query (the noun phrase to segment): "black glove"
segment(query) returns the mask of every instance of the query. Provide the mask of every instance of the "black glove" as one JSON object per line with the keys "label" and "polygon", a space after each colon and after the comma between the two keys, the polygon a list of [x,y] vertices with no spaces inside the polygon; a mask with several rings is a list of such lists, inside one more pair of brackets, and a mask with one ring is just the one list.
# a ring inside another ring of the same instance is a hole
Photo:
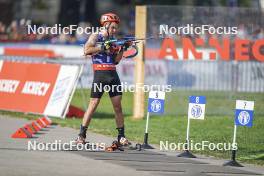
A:
{"label": "black glove", "polygon": [[112,44],[109,40],[108,40],[104,42],[101,47],[102,50],[105,51],[109,50],[111,48]]}

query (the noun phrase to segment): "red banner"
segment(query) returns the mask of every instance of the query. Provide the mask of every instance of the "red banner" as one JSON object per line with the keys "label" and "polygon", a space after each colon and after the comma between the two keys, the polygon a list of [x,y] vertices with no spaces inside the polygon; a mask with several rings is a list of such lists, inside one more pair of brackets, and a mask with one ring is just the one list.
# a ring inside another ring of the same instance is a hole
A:
{"label": "red banner", "polygon": [[22,112],[28,112],[40,114],[59,116],[60,118],[64,113],[65,107],[67,107],[73,89],[80,71],[79,66],[67,66],[56,64],[27,63],[12,62],[5,61],[0,61],[0,109],[7,110]]}
{"label": "red banner", "polygon": [[10,110],[24,112],[30,112],[43,113],[48,101],[56,81],[57,76],[61,65],[49,64],[36,64],[8,62],[4,62],[1,69],[0,74],[0,105],[1,109],[5,109]]}

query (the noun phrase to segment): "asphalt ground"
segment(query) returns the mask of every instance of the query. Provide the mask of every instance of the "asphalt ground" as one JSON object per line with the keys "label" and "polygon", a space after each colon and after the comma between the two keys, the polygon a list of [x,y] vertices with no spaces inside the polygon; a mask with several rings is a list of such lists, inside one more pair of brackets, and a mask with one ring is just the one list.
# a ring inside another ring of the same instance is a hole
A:
{"label": "asphalt ground", "polygon": [[[110,152],[106,152],[93,148],[96,150],[78,150],[74,148],[68,151],[62,150],[28,150],[28,143],[45,144],[57,141],[61,143],[68,143],[77,137],[78,131],[70,128],[53,125],[40,131],[31,138],[27,139],[17,139],[11,138],[11,135],[19,128],[30,122],[24,119],[12,118],[5,116],[0,116],[0,175],[8,176],[11,175],[17,175],[21,176],[26,175],[45,175],[49,174],[58,175],[94,175],[98,176],[103,175],[115,175],[123,174],[127,176],[163,175],[166,176],[174,175],[185,176],[192,176],[237,175],[264,175],[264,167],[245,164],[243,168],[229,167],[221,166],[226,160],[221,160],[211,157],[197,156],[198,158],[193,159],[176,157],[178,153],[174,151],[166,152],[157,149],[151,150],[144,150],[138,151],[134,150],[130,150]],[[87,137],[91,143],[106,143],[106,145],[110,145],[114,138],[109,137],[102,135],[89,132]]]}

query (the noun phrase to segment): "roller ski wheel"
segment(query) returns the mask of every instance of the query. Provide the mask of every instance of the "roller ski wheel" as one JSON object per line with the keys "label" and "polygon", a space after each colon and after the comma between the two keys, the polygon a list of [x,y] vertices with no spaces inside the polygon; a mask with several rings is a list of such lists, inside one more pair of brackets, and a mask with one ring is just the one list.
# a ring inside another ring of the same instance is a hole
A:
{"label": "roller ski wheel", "polygon": [[79,136],[75,139],[74,143],[75,141],[75,144],[83,144],[84,145],[88,143],[88,142],[85,141],[85,138],[84,138],[80,136]]}
{"label": "roller ski wheel", "polygon": [[123,151],[120,147],[120,143],[119,145],[118,141],[113,141],[111,146],[107,147],[106,147],[105,151],[108,152],[112,152],[118,150]]}
{"label": "roller ski wheel", "polygon": [[141,144],[137,143],[134,147],[129,141],[129,144],[123,145],[121,144],[117,141],[113,141],[112,145],[109,147],[107,147],[105,151],[108,152],[119,151],[132,150],[141,151],[142,149],[142,148]]}
{"label": "roller ski wheel", "polygon": [[118,142],[120,146],[127,146],[131,145],[131,141],[130,143],[125,137],[121,137]]}
{"label": "roller ski wheel", "polygon": [[136,150],[140,151],[141,149],[141,144],[136,144],[135,146],[124,137],[121,137],[119,141],[120,148],[121,146],[123,149],[130,150]]}

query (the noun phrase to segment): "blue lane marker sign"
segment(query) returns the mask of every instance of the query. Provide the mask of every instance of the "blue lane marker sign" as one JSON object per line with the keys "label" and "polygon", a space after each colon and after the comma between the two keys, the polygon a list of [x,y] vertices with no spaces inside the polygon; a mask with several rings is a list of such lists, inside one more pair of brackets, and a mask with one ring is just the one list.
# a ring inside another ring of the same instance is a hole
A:
{"label": "blue lane marker sign", "polygon": [[193,119],[195,119],[204,120],[205,112],[206,97],[204,96],[190,96],[189,99],[188,117],[188,118]]}
{"label": "blue lane marker sign", "polygon": [[235,125],[251,127],[253,126],[253,119],[254,101],[236,100],[235,120]]}
{"label": "blue lane marker sign", "polygon": [[164,112],[165,93],[166,92],[160,91],[151,91],[149,92],[148,107],[148,112],[153,113],[159,114],[163,114]]}

